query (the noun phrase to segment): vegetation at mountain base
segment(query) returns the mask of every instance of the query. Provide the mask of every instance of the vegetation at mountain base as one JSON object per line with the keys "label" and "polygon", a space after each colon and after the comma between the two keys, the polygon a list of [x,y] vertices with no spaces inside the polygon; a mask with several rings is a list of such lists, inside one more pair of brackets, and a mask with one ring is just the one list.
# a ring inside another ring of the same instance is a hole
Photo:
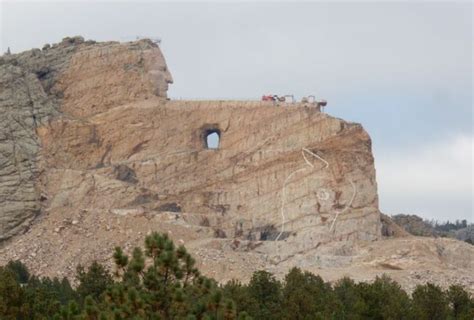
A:
{"label": "vegetation at mountain base", "polygon": [[466,222],[468,220],[457,220],[453,222],[448,221],[444,222],[441,222],[433,220],[426,220],[416,215],[399,214],[391,216],[392,220],[410,234],[417,236],[440,237],[445,237],[454,238],[474,245],[474,224]]}
{"label": "vegetation at mountain base", "polygon": [[176,247],[166,234],[154,233],[146,237],[144,248],[135,248],[130,256],[117,246],[113,254],[116,268],[113,274],[96,261],[86,268],[78,266],[76,276],[78,285],[74,289],[67,279],[39,278],[31,274],[20,261],[13,261],[0,268],[0,319],[62,319],[66,320],[151,319],[204,319],[208,320],[291,319],[414,319],[420,320],[449,319],[473,320],[474,316],[474,298],[462,287],[453,285],[446,290],[430,283],[417,286],[411,295],[406,292],[395,282],[386,276],[378,277],[373,283],[357,283],[346,277],[333,284],[324,281],[317,275],[294,268],[289,271],[283,281],[276,279],[270,272],[256,271],[247,285],[234,280],[220,286],[215,280],[203,276],[195,266],[195,261],[183,246]]}

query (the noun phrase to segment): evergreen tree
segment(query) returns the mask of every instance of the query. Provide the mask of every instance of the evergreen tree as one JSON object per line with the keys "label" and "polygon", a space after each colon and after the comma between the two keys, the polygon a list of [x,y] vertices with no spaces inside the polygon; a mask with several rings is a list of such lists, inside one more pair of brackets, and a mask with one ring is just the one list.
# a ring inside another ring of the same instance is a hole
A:
{"label": "evergreen tree", "polygon": [[332,312],[329,308],[331,304],[330,301],[333,296],[331,287],[323,282],[322,277],[316,276],[308,272],[303,272],[298,268],[294,268],[289,271],[285,278],[285,284],[283,290],[283,319],[326,319],[330,317]]}
{"label": "evergreen tree", "polygon": [[25,310],[27,313],[29,319],[44,319],[41,317],[48,315],[52,315],[58,312],[62,305],[66,305],[71,301],[75,301],[77,295],[70,285],[68,280],[64,277],[62,281],[56,278],[51,279],[49,278],[38,278],[34,276],[30,278],[30,279],[27,285],[23,287]]}
{"label": "evergreen tree", "polygon": [[216,282],[201,275],[195,266],[195,261],[183,246],[176,248],[172,240],[165,234],[154,233],[146,237],[144,252],[139,248],[134,249],[131,258],[126,255],[120,247],[115,249],[114,258],[117,268],[116,275],[122,280],[108,287],[103,295],[101,301],[96,305],[90,301],[88,306],[90,310],[101,310],[100,316],[128,319],[135,317],[150,319],[183,319],[189,317],[199,319],[236,319],[236,314],[234,304],[224,297]]}
{"label": "evergreen tree", "polygon": [[474,304],[469,295],[461,286],[457,285],[451,285],[447,291],[447,298],[450,308],[450,314],[453,319],[464,319],[462,320],[474,319]]}
{"label": "evergreen tree", "polygon": [[15,261],[10,261],[6,266],[6,268],[10,270],[14,273],[18,283],[23,284],[27,284],[30,277],[30,276],[29,272],[27,268],[21,261],[17,260]]}
{"label": "evergreen tree", "polygon": [[113,283],[112,277],[106,269],[101,265],[95,261],[89,266],[86,272],[83,266],[79,265],[76,270],[76,279],[78,280],[79,284],[77,288],[77,292],[82,299],[88,296],[97,301],[102,293]]}
{"label": "evergreen tree", "polygon": [[239,281],[235,280],[231,280],[222,287],[224,296],[235,302],[236,312],[240,314],[242,312],[249,309],[253,302],[253,301],[248,292],[248,286],[244,285]]}
{"label": "evergreen tree", "polygon": [[429,283],[425,285],[418,285],[415,289],[412,295],[413,311],[413,318],[421,320],[443,320],[447,319],[448,313],[448,304],[447,300],[446,295],[441,289],[441,288],[433,284]]}
{"label": "evergreen tree", "polygon": [[281,305],[282,301],[281,284],[273,275],[265,271],[256,271],[253,275],[248,285],[248,293],[253,302],[252,304],[248,306],[248,314],[255,319],[259,319],[263,320],[268,319],[281,319]]}
{"label": "evergreen tree", "polygon": [[357,320],[362,319],[362,315],[366,312],[367,306],[359,291],[358,287],[353,280],[345,277],[336,282],[334,288],[334,292],[336,296],[340,303],[341,307],[337,318],[344,320],[348,319],[353,320]]}
{"label": "evergreen tree", "polygon": [[362,315],[367,318],[374,319],[399,320],[408,319],[410,308],[410,299],[406,292],[402,290],[399,284],[393,281],[387,276],[377,277],[373,283],[361,283],[358,285],[360,295],[364,300],[366,308]]}
{"label": "evergreen tree", "polygon": [[23,293],[19,283],[15,274],[10,268],[0,267],[0,318],[5,320],[16,319],[21,318],[19,319],[25,318],[23,300]]}

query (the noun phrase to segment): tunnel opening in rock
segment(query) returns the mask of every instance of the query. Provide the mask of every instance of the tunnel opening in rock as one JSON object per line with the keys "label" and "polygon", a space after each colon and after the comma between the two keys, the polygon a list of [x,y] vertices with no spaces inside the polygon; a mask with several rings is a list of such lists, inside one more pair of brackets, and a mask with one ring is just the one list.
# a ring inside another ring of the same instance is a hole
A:
{"label": "tunnel opening in rock", "polygon": [[219,149],[220,139],[220,131],[217,129],[210,129],[206,131],[205,136],[205,144],[207,149]]}
{"label": "tunnel opening in rock", "polygon": [[256,241],[254,240],[263,241],[279,241],[284,240],[290,236],[293,233],[288,231],[283,231],[277,228],[273,225],[265,225],[251,229],[247,237],[247,241],[248,240]]}

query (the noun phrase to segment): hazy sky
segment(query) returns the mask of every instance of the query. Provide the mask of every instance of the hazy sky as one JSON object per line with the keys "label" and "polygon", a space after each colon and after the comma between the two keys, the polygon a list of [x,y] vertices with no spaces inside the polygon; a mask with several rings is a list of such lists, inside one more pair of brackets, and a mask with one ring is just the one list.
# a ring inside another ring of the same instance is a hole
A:
{"label": "hazy sky", "polygon": [[162,38],[162,48],[175,82],[168,91],[171,98],[221,99],[259,99],[263,93],[292,94],[298,97],[314,94],[329,101],[327,112],[345,119],[362,123],[372,137],[376,163],[381,210],[387,214],[410,213],[439,220],[467,219],[473,222],[473,174],[472,43],[472,3],[377,3],[241,3],[188,3],[110,2],[101,3],[21,2],[1,2],[1,45],[4,52],[9,46],[13,53],[60,41],[64,36],[82,35],[87,39],[128,41],[138,35]]}

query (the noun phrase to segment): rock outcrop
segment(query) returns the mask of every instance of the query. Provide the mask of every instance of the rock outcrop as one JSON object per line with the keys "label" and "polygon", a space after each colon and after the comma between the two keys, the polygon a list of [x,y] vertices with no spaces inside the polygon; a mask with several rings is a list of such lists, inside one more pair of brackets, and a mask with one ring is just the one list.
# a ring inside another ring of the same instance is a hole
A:
{"label": "rock outcrop", "polygon": [[[270,103],[166,101],[150,99],[117,107],[86,119],[60,119],[39,130],[43,148],[45,192],[50,200],[49,210],[65,210],[62,199],[90,208],[106,211],[139,208],[149,215],[158,215],[165,211],[179,211],[179,217],[194,225],[206,224],[228,237],[249,240],[281,240],[311,247],[333,240],[374,240],[380,237],[380,224],[373,161],[370,149],[370,139],[360,125],[347,123],[298,104],[277,107]],[[220,146],[216,150],[206,148],[205,139],[207,130],[220,131]],[[82,186],[77,188],[55,187],[77,183],[82,180]],[[98,191],[105,187],[109,188],[108,193]]]}
{"label": "rock outcrop", "polygon": [[[77,264],[88,264],[94,259],[110,265],[110,249],[119,244],[128,250],[142,242],[146,233],[157,230],[170,233],[175,240],[184,243],[197,258],[201,270],[221,281],[236,278],[246,280],[253,270],[266,269],[281,275],[294,265],[322,274],[343,275],[352,270],[362,270],[358,278],[364,280],[381,273],[404,270],[415,272],[422,265],[419,261],[431,261],[440,272],[453,265],[462,271],[473,269],[472,261],[454,262],[459,245],[442,240],[426,246],[442,251],[443,261],[417,251],[425,247],[384,220],[384,234],[405,236],[403,246],[413,245],[414,253],[397,252],[391,240],[383,240],[381,216],[379,212],[375,171],[370,138],[360,125],[335,118],[321,112],[316,104],[250,101],[193,101],[167,100],[167,88],[172,79],[160,49],[149,40],[127,43],[95,43],[78,38],[67,38],[60,44],[2,58],[0,67],[2,122],[0,133],[0,240],[26,232],[5,242],[0,250],[0,264],[19,257],[40,275],[71,276]],[[218,133],[220,145],[215,149],[207,148],[207,135]],[[468,249],[463,258],[474,257],[474,249]]]}
{"label": "rock outcrop", "polygon": [[[37,184],[38,180],[38,162],[41,143],[38,139],[37,130],[59,115],[88,116],[81,112],[81,105],[86,105],[90,113],[101,112],[118,101],[124,102],[152,96],[166,97],[167,86],[172,80],[161,52],[151,41],[143,40],[135,43],[123,44],[110,42],[97,44],[93,41],[84,41],[82,37],[64,38],[61,43],[13,55],[4,55],[0,59],[0,190],[0,241],[25,231],[34,219],[41,211],[41,204],[46,196],[40,194]],[[86,69],[81,67],[83,63],[81,58],[94,63]],[[86,100],[94,92],[98,98],[93,101]],[[111,68],[118,64],[123,70]],[[72,103],[63,104],[64,99]]]}

